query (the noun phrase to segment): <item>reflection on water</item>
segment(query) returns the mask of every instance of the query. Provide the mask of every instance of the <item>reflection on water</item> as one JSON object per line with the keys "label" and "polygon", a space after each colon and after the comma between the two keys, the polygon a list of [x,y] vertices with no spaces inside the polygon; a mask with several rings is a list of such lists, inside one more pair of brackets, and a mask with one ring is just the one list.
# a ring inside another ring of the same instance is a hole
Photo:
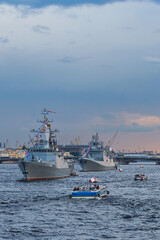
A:
{"label": "reflection on water", "polygon": [[[76,164],[76,170],[79,174],[79,176],[56,180],[33,182],[27,182],[19,181],[23,177],[17,165],[6,165],[0,164],[0,174],[1,178],[0,185],[0,239],[18,240],[23,239],[31,240],[36,239],[40,240],[57,239],[62,239],[66,240],[73,239],[77,240],[96,239],[159,239],[160,229],[160,205],[159,203],[160,197],[159,185],[160,175],[159,176],[160,166],[154,165],[144,165],[143,169],[138,165],[121,166],[123,173],[116,170],[105,172],[90,172],[86,173],[80,172],[80,168]],[[72,190],[75,186],[86,185],[91,177],[96,177],[100,182],[107,184],[110,194],[107,198],[98,200],[89,200],[71,199],[70,196]],[[149,179],[146,181],[134,181],[134,175],[138,173],[146,173]]]}

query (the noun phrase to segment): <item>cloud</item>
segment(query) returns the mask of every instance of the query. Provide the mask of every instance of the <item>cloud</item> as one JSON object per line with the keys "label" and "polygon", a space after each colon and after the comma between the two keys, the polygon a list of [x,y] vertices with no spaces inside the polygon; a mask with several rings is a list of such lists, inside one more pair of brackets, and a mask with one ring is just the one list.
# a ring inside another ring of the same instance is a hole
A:
{"label": "cloud", "polygon": [[131,32],[135,31],[135,29],[129,26],[125,26],[127,27],[123,27],[122,30],[129,32]]}
{"label": "cloud", "polygon": [[[10,104],[17,107],[21,105],[25,110],[27,114],[41,108],[41,106],[56,103],[56,109],[63,112],[67,105],[69,110],[65,113],[70,116],[71,121],[70,125],[72,129],[73,114],[77,118],[74,122],[74,129],[81,128],[83,123],[76,124],[78,119],[85,119],[86,129],[97,129],[108,132],[115,131],[121,126],[124,131],[146,131],[146,129],[157,129],[159,126],[159,119],[154,118],[159,115],[160,89],[159,73],[153,75],[150,70],[159,68],[159,64],[146,64],[146,61],[142,61],[142,56],[159,56],[159,35],[153,33],[159,28],[160,16],[160,6],[150,1],[120,1],[113,4],[106,4],[102,5],[90,4],[76,5],[68,7],[57,5],[47,5],[47,7],[33,9],[27,6],[1,5],[0,18],[1,39],[0,48],[0,53],[1,90],[0,99],[5,102],[10,109]],[[61,118],[62,126],[65,124],[65,119]],[[159,63],[159,58],[153,60]],[[20,113],[17,108],[17,118]],[[129,112],[136,112],[137,114],[129,114]],[[151,62],[151,58],[147,59]]]}
{"label": "cloud", "polygon": [[[157,29],[155,18],[151,18],[150,25],[147,24],[148,18],[146,12],[151,15],[156,11],[160,13],[160,8],[151,2],[146,3],[144,2],[125,1],[112,4],[105,4],[101,6],[85,4],[80,6],[65,7],[52,5],[41,9],[32,9],[27,6],[13,6],[3,5],[4,13],[0,12],[1,24],[1,36],[7,36],[8,41],[7,48],[1,48],[0,62],[2,81],[4,81],[3,88],[7,88],[19,89],[25,86],[26,89],[57,89],[63,91],[69,88],[73,91],[88,91],[88,97],[93,91],[98,92],[97,97],[97,103],[109,105],[109,102],[118,109],[121,104],[121,111],[123,103],[125,107],[130,103],[136,105],[139,101],[144,102],[142,96],[147,96],[151,89],[150,85],[146,83],[152,79],[152,88],[155,80],[158,88],[160,83],[147,74],[141,73],[145,63],[141,61],[141,57],[149,46],[153,46],[158,49],[159,45],[154,44],[156,39],[150,34],[154,28]],[[22,17],[26,8],[27,14],[27,18]],[[158,99],[152,100],[159,94],[155,94],[151,101],[157,102]],[[138,17],[133,8],[140,12]],[[145,43],[143,34],[147,37]],[[10,68],[10,73],[5,70]],[[77,16],[75,19],[69,16]],[[160,21],[160,14],[157,17]]]}
{"label": "cloud", "polygon": [[136,113],[120,112],[116,112],[118,113],[106,113],[106,115],[96,116],[93,120],[91,126],[92,124],[93,129],[99,132],[112,132],[117,130],[118,129],[123,132],[148,132],[153,131],[160,128],[160,118],[156,116],[148,116]]}
{"label": "cloud", "polygon": [[160,64],[160,58],[156,57],[152,57],[146,56],[142,58],[144,59],[144,60],[149,63],[156,64]]}
{"label": "cloud", "polygon": [[[99,5],[112,4],[118,2],[126,2],[126,0],[91,0],[56,0],[45,0],[47,1],[39,0],[14,0],[14,2],[11,0],[0,0],[0,3],[4,3],[4,2],[8,4],[15,5],[24,5],[29,6],[33,8],[40,8],[52,5],[57,5],[67,7],[80,5],[89,4]],[[159,0],[151,0],[151,1],[156,3],[159,4]],[[144,0],[144,2],[148,2],[148,0]],[[141,2],[141,0],[137,0],[140,2]]]}
{"label": "cloud", "polygon": [[67,44],[72,45],[76,44],[76,41],[71,41]]}
{"label": "cloud", "polygon": [[111,68],[114,67],[108,64],[103,64],[99,66],[102,68]]}
{"label": "cloud", "polygon": [[50,28],[45,26],[39,25],[35,25],[37,26],[33,26],[32,29],[34,32],[39,33],[48,34],[50,30]]}
{"label": "cloud", "polygon": [[154,131],[160,127],[160,117],[156,116],[148,115],[144,115],[136,113],[130,113],[122,112],[124,113],[120,113],[119,117],[121,118],[122,123],[120,129],[121,131],[126,132],[149,132]]}
{"label": "cloud", "polygon": [[57,60],[58,61],[64,63],[73,63],[83,60],[82,58],[71,57],[69,56],[64,56],[64,57]]}
{"label": "cloud", "polygon": [[133,123],[135,123],[142,126],[147,127],[153,127],[160,126],[160,118],[156,116],[146,116],[139,114],[126,114],[125,117],[125,122],[128,126],[129,125]]}
{"label": "cloud", "polygon": [[90,0],[58,0],[45,0],[47,1],[39,0],[14,0],[14,4],[12,0],[3,0],[5,1],[0,0],[0,3],[4,3],[4,2],[8,4],[20,5],[24,5],[31,6],[33,8],[41,8],[47,6],[53,5],[57,5],[66,7],[79,5],[88,4],[102,5],[107,3],[122,2],[126,0],[123,0]]}
{"label": "cloud", "polygon": [[139,132],[150,132],[156,130],[152,127],[149,127],[143,126],[133,122],[134,123],[132,123],[129,125],[121,125],[120,127],[120,131],[125,132],[136,132],[134,133]]}
{"label": "cloud", "polygon": [[0,42],[3,43],[8,43],[9,42],[8,38],[6,38],[0,37]]}

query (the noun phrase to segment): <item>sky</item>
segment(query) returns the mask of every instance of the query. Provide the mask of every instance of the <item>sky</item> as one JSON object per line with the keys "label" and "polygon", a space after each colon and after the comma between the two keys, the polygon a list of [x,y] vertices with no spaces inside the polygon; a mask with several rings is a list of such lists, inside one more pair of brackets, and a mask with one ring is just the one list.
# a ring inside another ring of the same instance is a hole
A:
{"label": "sky", "polygon": [[118,150],[136,151],[151,150],[160,152],[160,42],[160,1],[146,0],[142,1],[90,0],[48,0],[44,1],[18,0],[0,1],[0,100],[1,104],[0,127],[0,142],[8,142],[9,146],[15,147],[17,139],[21,145],[28,142],[31,135],[30,130],[39,126],[36,120],[41,119],[41,111],[44,107],[57,113],[49,116],[54,122],[54,127],[60,130],[58,137],[59,144],[68,144],[79,136],[82,144],[87,144],[90,140],[92,135],[98,132],[100,138],[106,145],[119,129],[119,131],[112,145],[113,149]]}

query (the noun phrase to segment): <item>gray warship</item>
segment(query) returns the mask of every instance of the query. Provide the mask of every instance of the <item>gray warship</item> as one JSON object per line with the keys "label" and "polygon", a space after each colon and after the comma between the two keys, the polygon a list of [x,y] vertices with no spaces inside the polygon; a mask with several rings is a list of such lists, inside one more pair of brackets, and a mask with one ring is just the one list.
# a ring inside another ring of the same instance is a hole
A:
{"label": "gray warship", "polygon": [[33,141],[33,147],[30,148],[26,150],[25,158],[24,159],[19,161],[18,163],[19,167],[23,174],[26,181],[42,180],[55,179],[63,178],[71,176],[74,166],[73,164],[70,164],[65,161],[63,155],[61,151],[60,152],[57,145],[56,134],[57,130],[51,130],[51,121],[48,120],[47,115],[54,112],[45,109],[41,112],[44,116],[43,121],[38,121],[42,123],[40,127],[37,131],[33,128],[32,132],[36,133],[36,137]]}
{"label": "gray warship", "polygon": [[107,145],[105,149],[103,146],[103,142],[100,142],[99,139],[98,133],[95,134],[97,135],[93,135],[92,138],[91,142],[89,144],[90,147],[84,153],[82,157],[78,159],[80,165],[82,169],[82,171],[86,172],[91,171],[102,171],[113,170],[117,169],[117,163],[114,161],[113,154],[110,154],[109,156],[107,149]]}

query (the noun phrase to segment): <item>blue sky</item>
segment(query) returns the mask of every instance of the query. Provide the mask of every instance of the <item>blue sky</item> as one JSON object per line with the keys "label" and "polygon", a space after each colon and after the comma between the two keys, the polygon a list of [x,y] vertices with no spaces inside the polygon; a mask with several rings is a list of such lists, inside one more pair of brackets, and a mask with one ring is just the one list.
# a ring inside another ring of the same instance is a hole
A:
{"label": "blue sky", "polygon": [[88,143],[92,134],[97,132],[106,144],[119,128],[119,133],[112,148],[119,149],[147,149],[160,150],[159,144],[160,140],[160,113],[159,108],[160,96],[159,92],[160,84],[160,1],[71,1],[44,1],[23,1],[0,1],[0,79],[1,123],[0,128],[1,142],[8,140],[13,147],[18,139],[21,143],[27,142],[30,129],[37,126],[36,121],[40,116],[41,109],[46,108],[57,112],[53,117],[55,121],[55,127],[60,129],[59,142],[64,143],[69,143],[79,136],[82,143]]}

